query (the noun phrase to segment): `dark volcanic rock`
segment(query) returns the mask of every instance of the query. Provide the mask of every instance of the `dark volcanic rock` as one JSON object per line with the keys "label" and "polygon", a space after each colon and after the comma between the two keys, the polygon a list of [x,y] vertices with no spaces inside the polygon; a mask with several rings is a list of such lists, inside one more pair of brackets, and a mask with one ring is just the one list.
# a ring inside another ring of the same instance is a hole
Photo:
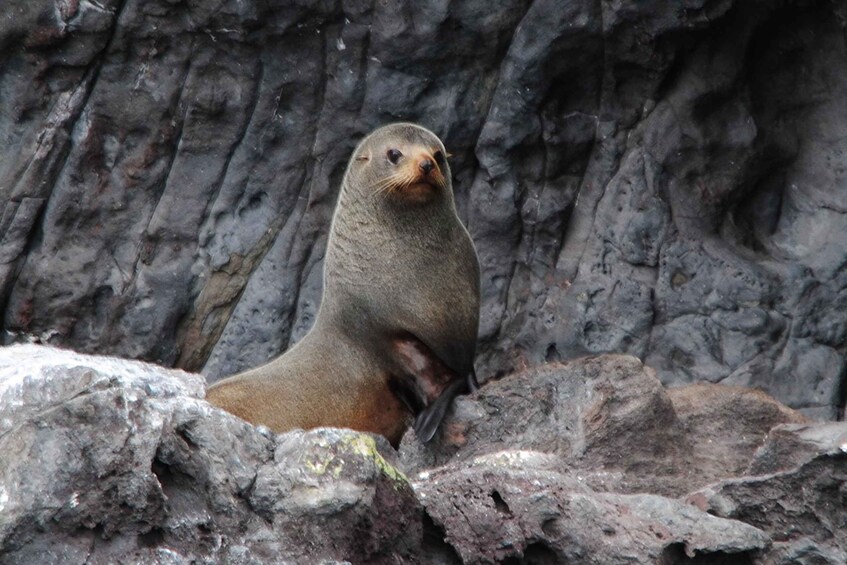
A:
{"label": "dark volcanic rock", "polygon": [[784,406],[760,391],[716,385],[697,385],[665,390],[651,369],[630,356],[606,355],[529,369],[487,384],[471,396],[458,398],[454,409],[433,443],[424,446],[408,433],[401,446],[401,460],[407,469],[420,470],[506,449],[533,450],[557,455],[562,469],[578,472],[594,490],[656,493],[679,496],[718,480],[743,474],[774,425],[807,421],[801,414]]}
{"label": "dark volcanic rock", "polygon": [[528,563],[578,563],[604,565],[632,563],[681,563],[696,556],[704,563],[749,563],[754,551],[766,548],[771,541],[761,531],[740,522],[718,519],[675,500],[653,495],[627,495],[593,492],[576,479],[551,470],[551,458],[540,453],[513,451],[479,457],[470,463],[445,467],[422,475],[415,487],[435,524],[443,528],[448,542],[459,549],[461,558],[467,563],[494,563],[519,558]]}
{"label": "dark volcanic rock", "polygon": [[[513,381],[523,385],[523,401],[506,378],[487,385],[462,405],[491,408],[489,390],[503,393],[499,412],[479,413],[465,429],[465,446],[444,466],[423,470],[408,479],[395,452],[383,438],[330,428],[271,435],[202,401],[203,377],[142,363],[29,345],[0,348],[0,528],[0,564],[61,563],[303,563],[343,561],[355,563],[613,563],[841,564],[845,553],[845,424],[778,424],[755,454],[750,450],[764,438],[763,426],[800,417],[761,393],[726,387],[697,386],[674,392],[674,404],[650,371],[630,356],[603,356],[519,373]],[[681,500],[658,495],[728,474],[742,456],[731,457],[724,468],[695,469],[706,455],[719,456],[719,448],[697,455],[710,441],[735,446],[761,474],[724,480]],[[482,434],[497,430],[507,435],[497,444]],[[698,398],[712,403],[707,411],[698,406]],[[462,410],[451,419],[455,432]]]}
{"label": "dark volcanic rock", "polygon": [[757,475],[726,480],[689,496],[689,501],[715,515],[737,519],[753,525],[769,533],[775,543],[774,551],[764,563],[806,563],[833,564],[847,562],[847,423],[810,425],[786,425],[775,428],[751,465],[751,472]]}
{"label": "dark volcanic rock", "polygon": [[100,1],[5,0],[0,28],[0,304],[5,342],[35,340],[203,371],[212,379],[259,363],[283,351],[309,327],[320,299],[321,267],[326,234],[342,169],[357,139],[376,126],[398,119],[417,120],[440,134],[451,151],[458,205],[480,250],[483,298],[479,372],[484,377],[589,353],[622,352],[647,360],[664,383],[718,382],[755,386],[814,417],[834,418],[843,406],[847,333],[847,88],[844,6],[835,0],[636,2],[506,0],[499,2],[338,2],[114,0]]}

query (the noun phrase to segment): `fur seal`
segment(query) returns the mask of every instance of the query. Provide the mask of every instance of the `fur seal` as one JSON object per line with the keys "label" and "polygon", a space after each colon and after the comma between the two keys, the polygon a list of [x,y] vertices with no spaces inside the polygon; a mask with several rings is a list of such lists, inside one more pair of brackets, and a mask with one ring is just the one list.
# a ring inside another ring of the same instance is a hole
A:
{"label": "fur seal", "polygon": [[323,298],[313,328],[292,348],[271,362],[215,383],[207,390],[208,401],[254,424],[264,424],[277,433],[291,429],[335,426],[382,434],[396,447],[413,416],[416,433],[422,441],[430,441],[454,397],[477,387],[473,364],[479,320],[479,265],[473,242],[456,212],[446,149],[435,134],[415,124],[397,123],[378,128],[360,142],[347,166],[331,225],[325,258]]}

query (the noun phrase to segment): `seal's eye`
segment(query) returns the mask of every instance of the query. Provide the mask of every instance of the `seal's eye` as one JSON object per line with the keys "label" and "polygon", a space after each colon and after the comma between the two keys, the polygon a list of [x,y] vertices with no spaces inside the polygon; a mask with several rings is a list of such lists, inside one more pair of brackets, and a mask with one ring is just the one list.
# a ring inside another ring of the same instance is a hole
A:
{"label": "seal's eye", "polygon": [[402,156],[402,154],[399,150],[393,149],[389,149],[387,152],[387,156],[389,160],[392,164],[396,164]]}
{"label": "seal's eye", "polygon": [[443,168],[443,167],[445,163],[445,159],[443,153],[439,150],[435,152],[433,156],[435,160],[439,167],[439,168]]}

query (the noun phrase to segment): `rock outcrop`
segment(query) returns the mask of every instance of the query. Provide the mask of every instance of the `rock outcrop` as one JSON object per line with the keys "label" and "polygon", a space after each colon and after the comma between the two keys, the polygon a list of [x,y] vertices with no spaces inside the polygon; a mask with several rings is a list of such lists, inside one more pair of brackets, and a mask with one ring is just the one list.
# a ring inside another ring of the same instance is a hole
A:
{"label": "rock outcrop", "polygon": [[[510,449],[531,450],[557,455],[563,465],[582,476],[584,482],[596,490],[628,493],[647,492],[677,497],[719,480],[740,475],[750,467],[757,449],[764,443],[769,431],[777,425],[806,422],[806,418],[758,391],[721,385],[696,385],[666,390],[655,376],[655,372],[630,356],[608,355],[560,364],[551,364],[517,373],[487,385],[471,397],[458,397],[454,411],[434,445],[424,448],[409,434],[400,449],[405,469],[421,470],[455,461],[467,461],[479,455]],[[777,460],[784,461],[797,455],[782,452]]]}
{"label": "rock outcrop", "polygon": [[94,358],[52,349],[31,346],[0,349],[0,449],[4,454],[0,463],[0,563],[262,563],[342,558],[360,562],[402,562],[419,555],[424,515],[407,478],[380,455],[379,446],[387,453],[393,451],[384,439],[344,430],[327,429],[273,436],[205,403],[203,377],[113,358]]}
{"label": "rock outcrop", "polygon": [[90,352],[156,361],[218,377],[260,363],[284,350],[309,328],[319,301],[323,247],[340,177],[355,142],[370,129],[392,120],[418,120],[441,135],[451,150],[458,204],[478,247],[482,268],[483,308],[479,370],[484,379],[541,363],[601,352],[629,353],[649,362],[665,385],[703,381],[755,386],[813,417],[834,419],[843,411],[847,349],[847,150],[845,6],[837,0],[746,0],[625,2],[504,0],[499,2],[337,2],[118,0],[5,0],[0,25],[0,306],[5,342],[35,340]]}
{"label": "rock outcrop", "polygon": [[738,563],[749,562],[753,556],[769,547],[770,540],[762,531],[737,521],[721,520],[682,502],[651,494],[623,494],[594,492],[574,476],[546,468],[551,465],[541,453],[509,451],[474,458],[471,464],[452,465],[422,474],[414,486],[435,523],[443,527],[447,542],[454,546],[464,563],[497,563],[519,558],[524,563],[579,563],[595,565],[638,563],[681,563],[696,556],[708,563],[731,559]]}
{"label": "rock outcrop", "polygon": [[749,472],[752,476],[726,480],[691,495],[689,501],[714,515],[742,520],[767,532],[774,541],[774,549],[765,563],[817,563],[832,565],[847,562],[847,423],[807,425],[787,424],[774,428],[750,465]]}
{"label": "rock outcrop", "polygon": [[[204,402],[202,376],[136,362],[28,345],[0,348],[0,528],[0,563],[264,563],[340,561],[376,563],[683,563],[762,564],[841,563],[847,549],[846,423],[804,423],[805,417],[752,390],[698,386],[668,394],[651,371],[629,356],[603,356],[529,370],[488,384],[458,404],[435,445],[424,446],[408,435],[398,455],[382,437],[329,428],[272,435]],[[729,446],[735,455],[725,460],[718,456]]]}

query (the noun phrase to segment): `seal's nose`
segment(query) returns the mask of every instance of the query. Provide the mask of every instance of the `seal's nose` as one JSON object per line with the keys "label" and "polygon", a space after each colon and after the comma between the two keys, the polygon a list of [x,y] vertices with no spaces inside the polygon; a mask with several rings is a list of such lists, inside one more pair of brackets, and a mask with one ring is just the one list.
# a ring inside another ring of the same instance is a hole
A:
{"label": "seal's nose", "polygon": [[419,164],[419,168],[423,171],[424,175],[428,175],[435,167],[434,162],[428,158],[423,158]]}

